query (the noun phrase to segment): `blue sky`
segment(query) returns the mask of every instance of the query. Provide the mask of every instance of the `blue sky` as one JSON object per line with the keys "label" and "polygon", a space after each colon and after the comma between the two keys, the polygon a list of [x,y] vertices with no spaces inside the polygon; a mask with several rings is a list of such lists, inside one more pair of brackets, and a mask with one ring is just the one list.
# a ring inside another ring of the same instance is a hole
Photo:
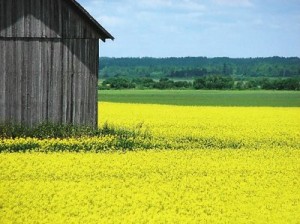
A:
{"label": "blue sky", "polygon": [[157,57],[174,57],[195,56],[218,57],[222,56],[231,57],[255,57],[282,56],[286,57],[295,56],[300,56],[300,0],[77,0],[81,5],[115,37],[115,41],[109,41],[100,44],[100,55],[112,57],[142,57],[146,56]]}

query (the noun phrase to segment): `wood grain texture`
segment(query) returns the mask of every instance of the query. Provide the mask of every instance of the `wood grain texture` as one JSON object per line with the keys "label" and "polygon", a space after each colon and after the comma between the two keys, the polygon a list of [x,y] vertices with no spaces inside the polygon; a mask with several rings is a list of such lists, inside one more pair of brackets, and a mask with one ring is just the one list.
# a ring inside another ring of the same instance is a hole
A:
{"label": "wood grain texture", "polygon": [[43,122],[68,123],[97,126],[97,88],[99,48],[99,32],[85,19],[81,18],[75,7],[69,5],[67,0],[0,0],[0,122],[9,122],[26,124],[30,126]]}
{"label": "wood grain texture", "polygon": [[7,50],[1,52],[0,57],[0,61],[5,63],[0,70],[0,80],[1,94],[0,101],[1,105],[0,109],[1,121],[24,123],[31,125],[45,121],[61,123],[88,124],[96,125],[97,83],[98,62],[97,58],[98,52],[98,40],[90,39],[60,39],[52,40],[42,39],[38,40],[36,39],[20,40],[22,39],[6,40],[0,39],[0,47]]}
{"label": "wood grain texture", "polygon": [[81,17],[77,10],[68,1],[64,0],[0,0],[0,37],[23,37],[56,38],[60,37],[63,38],[84,38],[103,39],[103,37],[95,27],[86,19]]}

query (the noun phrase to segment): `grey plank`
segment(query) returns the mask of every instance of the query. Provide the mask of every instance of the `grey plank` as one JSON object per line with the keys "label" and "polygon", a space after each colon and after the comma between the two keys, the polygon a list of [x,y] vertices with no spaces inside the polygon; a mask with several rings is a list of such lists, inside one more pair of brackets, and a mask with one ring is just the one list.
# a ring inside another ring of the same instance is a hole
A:
{"label": "grey plank", "polygon": [[[4,50],[1,50],[0,53],[0,92],[0,122],[4,122],[6,121],[5,117],[6,99],[6,61],[6,55]],[[2,40],[0,40],[0,49],[5,49],[6,47],[6,41]]]}

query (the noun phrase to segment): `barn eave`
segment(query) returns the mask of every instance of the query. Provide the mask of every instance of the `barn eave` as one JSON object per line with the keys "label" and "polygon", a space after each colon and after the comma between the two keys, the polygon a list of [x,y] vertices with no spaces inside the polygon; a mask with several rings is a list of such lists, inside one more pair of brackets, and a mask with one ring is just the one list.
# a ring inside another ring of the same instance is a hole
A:
{"label": "barn eave", "polygon": [[104,42],[108,39],[114,40],[115,38],[106,30],[86,11],[76,0],[66,0],[71,3],[78,12],[84,16],[91,25],[93,25],[93,26],[97,32],[98,33],[99,33],[100,39]]}

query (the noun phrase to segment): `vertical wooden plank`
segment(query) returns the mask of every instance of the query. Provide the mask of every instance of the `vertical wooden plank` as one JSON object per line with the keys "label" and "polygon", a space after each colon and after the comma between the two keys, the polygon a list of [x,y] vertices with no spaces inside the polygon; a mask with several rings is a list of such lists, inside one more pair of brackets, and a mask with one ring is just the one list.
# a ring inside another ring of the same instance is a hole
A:
{"label": "vertical wooden plank", "polygon": [[[84,57],[83,57],[85,61],[85,65],[84,70],[85,68],[85,73],[86,73],[88,77],[88,81],[86,84],[88,89],[87,100],[86,98],[88,110],[86,111],[86,115],[84,116],[88,116],[86,123],[88,124],[92,123],[90,121],[93,115],[90,111],[91,111],[91,101],[93,101],[93,99],[90,99],[91,94],[89,93],[92,91],[91,87],[91,83],[92,75],[91,68],[88,63],[92,63],[88,60],[90,60],[90,57],[88,49],[90,48],[90,46],[91,40],[86,40],[85,43],[86,47],[85,48],[85,53]],[[93,52],[95,51],[90,51]]]}
{"label": "vertical wooden plank", "polygon": [[38,48],[36,60],[37,62],[36,68],[37,80],[37,109],[38,113],[37,122],[40,123],[44,121],[43,118],[43,93],[44,95],[43,88],[43,81],[44,77],[42,73],[41,72],[41,56],[42,42],[44,41],[37,41],[37,48]]}
{"label": "vertical wooden plank", "polygon": [[50,7],[51,7],[50,11],[56,13],[50,13],[49,21],[50,33],[49,35],[52,37],[56,37],[60,35],[58,35],[59,29],[59,16],[58,14],[59,10],[58,5],[58,1],[56,0],[51,0],[50,3]]}
{"label": "vertical wooden plank", "polygon": [[23,6],[23,1],[15,2],[17,1],[12,1],[12,8],[14,13],[10,13],[12,17],[12,35],[13,37],[20,36],[24,36],[24,29],[23,22],[24,24],[23,17],[24,19]]}
{"label": "vertical wooden plank", "polygon": [[89,91],[89,83],[90,77],[89,73],[83,72],[85,73],[83,73],[85,77],[84,80],[84,108],[83,112],[84,120],[84,124],[88,124],[89,122],[89,93],[88,95]]}
{"label": "vertical wooden plank", "polygon": [[5,13],[6,9],[5,11],[6,7],[6,4],[5,6],[6,1],[0,0],[0,37],[4,37],[5,36],[6,18],[6,11]]}
{"label": "vertical wooden plank", "polygon": [[94,88],[94,103],[95,107],[94,112],[94,126],[97,127],[98,125],[98,81],[99,63],[99,40],[97,39],[93,39],[95,52],[95,56],[93,60],[94,60],[95,64],[95,74]]}
{"label": "vertical wooden plank", "polygon": [[27,106],[26,104],[27,111],[27,118],[26,123],[30,126],[32,126],[33,122],[33,118],[34,114],[33,109],[33,80],[32,61],[31,62],[32,58],[33,51],[30,41],[26,41],[25,44],[26,47],[24,48],[26,49],[24,54],[28,54],[26,56],[25,64],[27,72]]}
{"label": "vertical wooden plank", "polygon": [[[5,117],[6,99],[5,101],[6,95],[6,62],[7,64],[5,50],[0,50],[0,64],[1,62],[0,69],[0,123],[5,122]],[[0,40],[0,49],[5,49],[6,47],[6,41],[4,40]]]}
{"label": "vertical wooden plank", "polygon": [[95,125],[95,115],[96,105],[94,93],[95,93],[94,86],[95,79],[94,76],[95,75],[94,73],[96,68],[94,67],[96,66],[95,63],[97,51],[96,47],[93,40],[89,40],[89,47],[91,47],[92,48],[91,55],[88,56],[88,59],[90,63],[88,67],[89,71],[90,80],[89,87],[90,91],[89,96],[89,104],[90,110],[89,112],[90,116],[89,123],[91,125]]}
{"label": "vertical wooden plank", "polygon": [[43,78],[42,82],[42,90],[43,94],[42,103],[42,111],[43,109],[42,115],[43,113],[42,118],[44,122],[48,121],[48,90],[49,92],[48,86],[48,82],[49,82],[48,78],[49,74],[49,70],[48,67],[49,67],[47,55],[46,46],[48,45],[47,41],[42,41],[41,46],[41,73]]}
{"label": "vertical wooden plank", "polygon": [[60,52],[60,47],[58,43],[52,41],[51,44],[51,55],[52,63],[51,61],[52,69],[51,67],[52,73],[52,75],[53,85],[51,89],[53,99],[52,112],[52,121],[56,123],[62,122],[61,121],[61,71],[60,73],[61,67]]}
{"label": "vertical wooden plank", "polygon": [[52,29],[51,31],[52,27],[51,20],[53,12],[55,13],[57,13],[53,11],[52,4],[51,0],[47,0],[46,2],[45,0],[44,12],[43,23],[45,27],[45,35],[43,36],[48,37],[52,37]]}
{"label": "vertical wooden plank", "polygon": [[54,47],[49,41],[46,41],[45,47],[45,51],[44,60],[43,59],[44,66],[47,70],[48,79],[47,80],[48,85],[47,88],[48,92],[47,93],[47,118],[49,122],[53,122],[54,118],[54,90],[53,92],[54,75],[53,62],[54,60],[52,52]]}
{"label": "vertical wooden plank", "polygon": [[68,44],[68,51],[69,63],[68,67],[70,72],[73,74],[73,78],[72,82],[73,86],[72,95],[72,123],[74,124],[78,124],[78,108],[79,90],[80,86],[79,85],[79,79],[78,74],[74,68],[75,63],[74,58],[74,56],[72,52],[75,51],[72,49],[74,49],[72,40],[69,39],[67,40]]}
{"label": "vertical wooden plank", "polygon": [[65,40],[64,39],[62,43],[63,53],[64,60],[63,68],[63,72],[64,76],[67,76],[68,78],[66,81],[66,87],[65,85],[66,91],[66,97],[64,98],[65,110],[65,115],[66,123],[72,123],[73,121],[72,113],[73,113],[72,109],[73,105],[73,84],[74,76],[72,72],[73,71],[69,71],[70,57],[69,59],[68,52],[68,48],[67,44]]}
{"label": "vertical wooden plank", "polygon": [[77,70],[77,66],[75,52],[75,39],[70,39],[69,42],[70,58],[72,58],[72,61],[70,65],[69,64],[70,69],[74,74],[74,87],[75,89],[74,94],[73,96],[74,98],[73,103],[74,101],[73,108],[73,114],[74,124],[80,124],[80,106],[81,88],[81,84],[80,75]]}
{"label": "vertical wooden plank", "polygon": [[84,62],[85,62],[83,57],[82,59],[82,52],[86,49],[84,48],[88,46],[85,45],[85,39],[82,40],[78,39],[77,42],[77,48],[75,52],[75,56],[77,60],[77,67],[75,68],[79,75],[80,79],[80,84],[81,88],[79,102],[79,123],[81,124],[85,124],[85,115],[86,117],[85,110],[85,91],[86,75],[87,75],[83,69],[85,67]]}
{"label": "vertical wooden plank", "polygon": [[12,66],[11,63],[11,58],[9,50],[11,50],[11,43],[12,42],[8,41],[6,43],[6,49],[9,49],[5,51],[6,63],[6,74],[5,85],[6,89],[5,100],[5,117],[6,121],[10,121],[10,105],[11,101],[10,96],[11,92],[11,83],[10,72],[9,67]]}
{"label": "vertical wooden plank", "polygon": [[29,56],[29,63],[31,80],[30,86],[31,92],[31,101],[30,105],[31,111],[31,123],[29,124],[33,125],[36,124],[37,120],[37,94],[36,88],[37,90],[37,75],[35,69],[37,61],[36,62],[37,53],[38,49],[36,49],[37,46],[35,45],[36,41],[37,40],[31,40],[33,41],[28,41],[29,49],[30,47]]}
{"label": "vertical wooden plank", "polygon": [[[31,46],[29,41],[24,41],[25,47],[25,49],[24,54],[26,59],[25,61],[25,65],[27,73],[26,82],[26,90],[27,94],[26,99],[27,97],[26,108],[27,115],[26,120],[26,124],[30,126],[32,125],[32,70],[31,63],[32,57],[31,59],[32,53],[32,51]],[[27,22],[26,26],[28,27],[29,24]]]}
{"label": "vertical wooden plank", "polygon": [[41,6],[41,17],[40,15],[41,19],[41,29],[42,37],[48,37],[49,33],[48,32],[49,28],[47,26],[47,20],[50,15],[49,14],[48,5],[49,7],[49,1],[47,0],[43,0]]}
{"label": "vertical wooden plank", "polygon": [[87,112],[86,112],[88,117],[87,122],[89,125],[93,124],[92,119],[93,103],[90,103],[94,100],[92,98],[91,100],[92,94],[92,88],[91,90],[92,83],[93,83],[91,74],[89,74],[88,77],[88,81],[87,86],[88,90],[87,99],[88,109],[87,107]]}
{"label": "vertical wooden plank", "polygon": [[30,12],[31,6],[31,2],[30,0],[25,3],[24,4],[23,10],[24,14],[23,17],[24,15],[24,36],[26,37],[30,37],[31,35],[30,28],[29,23],[30,25]]}
{"label": "vertical wooden plank", "polygon": [[[58,116],[58,122],[62,123],[63,115],[62,116],[63,109],[62,111],[63,105],[63,81],[64,75],[62,72],[63,63],[62,60],[58,60],[57,63],[57,79],[58,87],[57,85],[58,94],[57,98],[58,102],[57,106]],[[57,53],[58,53],[56,57],[59,58],[61,57],[61,45],[59,42],[55,42],[56,49]]]}
{"label": "vertical wooden plank", "polygon": [[22,91],[21,87],[22,83],[22,73],[23,75],[22,66],[22,47],[23,41],[19,40],[17,41],[15,41],[14,50],[15,70],[13,74],[16,78],[16,82],[15,97],[15,106],[16,115],[15,113],[16,119],[17,123],[21,123],[22,119]]}
{"label": "vertical wooden plank", "polygon": [[39,66],[39,70],[38,72],[40,76],[40,81],[39,79],[40,85],[39,89],[40,97],[40,118],[41,122],[45,122],[46,120],[45,112],[46,104],[45,106],[46,100],[46,87],[45,85],[47,77],[44,71],[43,60],[43,56],[45,41],[41,41],[41,39],[39,45],[40,45]]}
{"label": "vertical wooden plank", "polygon": [[61,50],[61,59],[62,63],[61,68],[61,72],[63,80],[63,84],[62,88],[63,88],[62,92],[63,96],[62,105],[62,119],[63,123],[71,123],[70,119],[70,113],[71,95],[71,91],[70,93],[71,88],[70,81],[71,77],[71,73],[69,72],[68,71],[68,56],[67,58],[68,53],[68,49],[65,42],[63,40],[59,42]]}
{"label": "vertical wooden plank", "polygon": [[40,41],[39,44],[39,54],[38,63],[39,67],[38,68],[39,82],[39,91],[38,89],[39,95],[39,112],[40,110],[39,118],[39,122],[45,122],[45,101],[46,103],[45,94],[45,83],[46,77],[44,71],[43,73],[42,64],[42,50],[44,43],[44,41]]}
{"label": "vertical wooden plank", "polygon": [[42,66],[46,77],[45,84],[45,91],[46,97],[45,95],[46,100],[45,119],[47,122],[50,122],[52,118],[53,104],[53,97],[52,90],[53,86],[52,84],[53,80],[52,75],[52,64],[51,66],[52,60],[50,52],[50,51],[52,47],[49,42],[45,40],[43,43]]}
{"label": "vertical wooden plank", "polygon": [[90,117],[89,122],[90,125],[95,125],[95,119],[97,119],[93,116],[95,116],[96,105],[94,101],[95,100],[94,95],[94,85],[95,79],[92,74],[91,72],[90,74],[90,78],[89,87],[90,91],[89,100],[89,109],[90,107],[89,113]]}
{"label": "vertical wooden plank", "polygon": [[56,41],[57,46],[60,50],[60,56],[59,54],[60,60],[60,62],[59,67],[57,72],[59,76],[58,83],[59,81],[59,88],[58,86],[60,93],[59,97],[60,105],[58,109],[60,114],[60,118],[59,118],[61,123],[66,123],[66,100],[65,101],[66,96],[65,94],[67,86],[65,82],[67,82],[64,80],[67,80],[67,75],[63,72],[64,70],[65,61],[64,58],[64,49],[63,45],[61,41],[57,42]]}
{"label": "vertical wooden plank", "polygon": [[52,88],[50,89],[51,93],[52,108],[51,109],[52,113],[51,122],[57,122],[57,94],[58,96],[57,89],[57,72],[56,67],[57,69],[56,59],[57,61],[55,50],[56,52],[56,46],[51,41],[51,47],[50,51],[51,57],[51,61],[50,66],[51,64],[51,71],[50,73],[52,81]]}
{"label": "vertical wooden plank", "polygon": [[21,123],[26,124],[27,122],[28,112],[27,108],[28,100],[27,95],[27,86],[28,80],[27,82],[28,72],[27,68],[28,60],[28,55],[26,51],[27,50],[26,41],[23,41],[21,45],[21,50],[20,48],[22,60],[21,65],[22,74],[21,79]]}
{"label": "vertical wooden plank", "polygon": [[62,1],[56,0],[58,7],[57,11],[58,15],[56,16],[57,18],[58,25],[57,36],[60,37],[62,36],[62,29],[63,25],[62,16]]}
{"label": "vertical wooden plank", "polygon": [[[93,105],[90,102],[94,100],[90,98],[92,97],[91,91],[92,93],[91,84],[92,82],[91,71],[89,67],[90,66],[85,66],[85,73],[89,74],[88,75],[87,90],[87,113],[86,111],[88,117],[87,122],[89,125],[93,123],[91,121],[93,117],[93,114],[91,113]],[[90,57],[87,50],[85,50],[84,56],[85,60],[89,61],[90,63],[93,61],[90,61]],[[86,43],[88,48],[90,48],[91,46],[91,41],[92,40],[87,40]],[[94,47],[93,45],[92,46],[93,47]]]}
{"label": "vertical wooden plank", "polygon": [[77,75],[74,70],[73,68],[73,64],[75,63],[73,59],[72,48],[71,42],[68,38],[66,41],[67,51],[66,55],[67,59],[66,60],[68,64],[67,67],[69,73],[72,74],[72,78],[71,89],[72,87],[71,94],[71,98],[70,113],[71,121],[74,125],[76,121],[76,98],[78,89],[77,84]]}
{"label": "vertical wooden plank", "polygon": [[84,103],[85,99],[85,78],[86,74],[79,73],[80,79],[81,83],[80,81],[81,86],[80,101],[80,124],[85,124],[85,118],[86,114],[84,113],[85,111],[85,101]]}
{"label": "vertical wooden plank", "polygon": [[4,34],[5,37],[11,37],[12,35],[12,13],[8,13],[11,12],[12,5],[12,1],[6,1],[6,7],[4,17],[5,15],[6,24],[5,24],[6,26]]}
{"label": "vertical wooden plank", "polygon": [[75,93],[75,83],[74,79],[75,81],[74,73],[70,73],[71,77],[70,82],[69,95],[70,93],[68,100],[69,98],[68,106],[69,110],[68,111],[69,120],[67,121],[70,123],[74,123],[74,106],[75,102],[73,101],[75,101],[74,97]]}
{"label": "vertical wooden plank", "polygon": [[36,112],[35,123],[40,123],[41,121],[41,115],[42,111],[41,104],[41,96],[42,92],[40,90],[41,83],[40,64],[40,56],[41,48],[40,41],[37,39],[34,44],[35,49],[34,54],[34,66],[33,64],[35,88],[34,92],[35,110]]}
{"label": "vertical wooden plank", "polygon": [[29,41],[29,43],[32,49],[30,57],[31,59],[30,63],[31,67],[32,81],[31,89],[32,93],[31,98],[31,111],[32,115],[31,120],[32,118],[32,124],[35,124],[40,123],[41,119],[41,105],[40,94],[41,96],[40,87],[41,83],[40,78],[41,80],[40,67],[40,57],[41,47],[40,42],[39,40],[35,40],[33,41]]}
{"label": "vertical wooden plank", "polygon": [[15,66],[13,58],[14,51],[13,50],[14,46],[14,42],[12,41],[7,41],[6,46],[7,51],[6,52],[6,63],[7,61],[6,68],[6,101],[6,117],[7,121],[14,122],[15,122],[14,117],[14,112],[15,112],[13,107],[15,98],[14,91],[15,87],[16,89],[15,83],[14,81],[15,77],[13,73],[14,67]]}
{"label": "vertical wooden plank", "polygon": [[[59,102],[58,106],[59,114],[59,122],[61,122],[62,124],[63,118],[63,106],[64,94],[63,96],[64,90],[64,82],[65,74],[62,72],[63,68],[64,60],[60,60],[59,62],[60,62],[58,66],[58,72],[57,70],[58,76],[58,84],[59,94],[58,98]],[[62,52],[60,51],[62,50],[61,43],[59,42],[57,42],[56,45],[59,50],[59,55],[56,57],[61,57]]]}
{"label": "vertical wooden plank", "polygon": [[40,36],[42,37],[46,37],[47,35],[46,18],[47,20],[47,11],[48,1],[46,0],[42,0],[41,3],[40,11],[41,25],[40,32],[41,30]]}
{"label": "vertical wooden plank", "polygon": [[[79,70],[81,62],[78,58],[79,49],[81,48],[81,42],[75,39],[72,40],[74,47],[72,48],[73,66],[73,70],[77,77],[77,82],[76,84],[78,89],[76,101],[76,122],[77,124],[81,124],[81,113],[82,105],[81,107],[82,89],[82,77]],[[74,29],[74,26],[72,26],[72,29]]]}
{"label": "vertical wooden plank", "polygon": [[79,63],[80,67],[78,69],[80,77],[81,85],[80,102],[80,124],[85,124],[85,118],[86,114],[85,113],[85,92],[86,76],[88,74],[83,71],[85,70],[80,70],[85,67],[85,62],[84,58],[81,57],[81,52],[85,50],[83,49],[88,46],[85,45],[85,40],[81,40],[79,46],[80,46],[78,49],[77,56]]}
{"label": "vertical wooden plank", "polygon": [[41,16],[41,12],[43,9],[41,3],[41,1],[36,1],[36,0],[33,2],[33,6],[31,10],[33,11],[33,17],[34,21],[32,21],[33,25],[31,26],[33,27],[30,32],[30,36],[33,37],[41,37],[41,28],[43,21],[42,23]]}
{"label": "vertical wooden plank", "polygon": [[17,92],[18,84],[17,79],[18,81],[18,76],[16,66],[17,66],[16,61],[16,56],[17,52],[16,51],[18,44],[18,42],[16,41],[11,41],[12,45],[11,52],[12,56],[11,60],[12,67],[10,70],[10,76],[13,89],[12,87],[11,90],[11,115],[11,120],[15,123],[17,123],[17,118],[18,110],[17,112],[18,106],[18,99]]}
{"label": "vertical wooden plank", "polygon": [[[9,15],[11,18],[11,37],[13,37],[17,36],[17,31],[18,21],[16,21],[16,14],[14,13],[10,13],[10,15]],[[11,0],[11,7],[13,10],[17,9],[17,4],[16,0]]]}

